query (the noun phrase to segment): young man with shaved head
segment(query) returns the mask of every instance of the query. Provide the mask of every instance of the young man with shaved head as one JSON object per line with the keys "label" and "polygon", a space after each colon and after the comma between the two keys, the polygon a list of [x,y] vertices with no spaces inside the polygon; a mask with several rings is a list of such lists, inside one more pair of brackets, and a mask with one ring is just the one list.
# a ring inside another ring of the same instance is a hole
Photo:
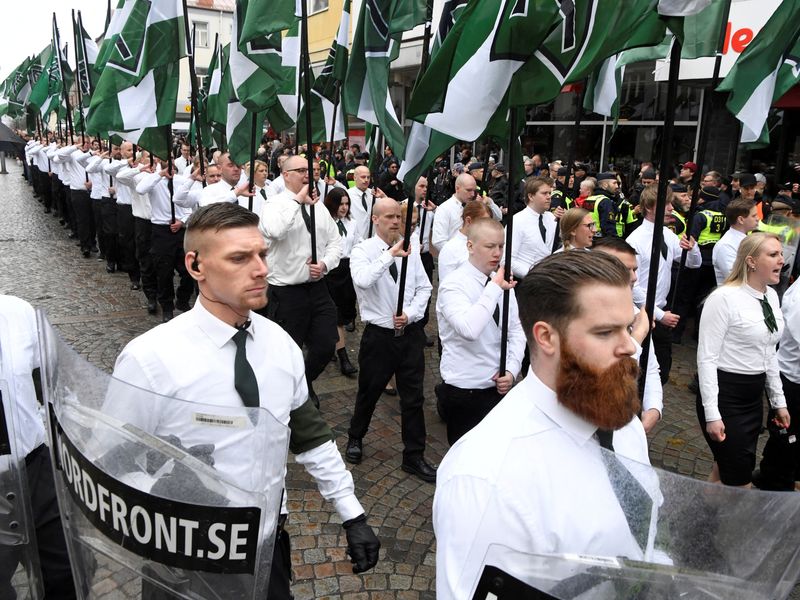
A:
{"label": "young man with shaved head", "polygon": [[439,206],[433,226],[431,243],[436,250],[441,250],[446,242],[457,232],[462,225],[462,214],[465,204],[476,199],[477,184],[474,178],[469,173],[462,173],[456,178],[454,195]]}
{"label": "young man with shaved head", "polygon": [[[525,346],[525,340],[520,323],[514,291],[515,281],[504,281],[504,269],[500,265],[505,243],[503,226],[492,218],[481,218],[470,224],[466,246],[469,253],[468,261],[450,274],[440,285],[436,306],[442,349],[440,371],[443,381],[437,388],[437,396],[446,418],[448,442],[452,445],[462,436],[480,422],[511,388],[519,373]],[[506,371],[501,375],[498,370],[501,341],[501,316],[503,311],[505,290],[509,290],[509,333]]]}
{"label": "young man with shaved head", "polygon": [[[421,322],[432,288],[424,269],[418,251],[404,250],[401,235],[401,207],[394,199],[382,198],[376,201],[372,219],[376,235],[359,243],[351,252],[350,267],[362,320],[365,324],[359,354],[359,380],[355,406],[348,433],[349,437],[345,457],[351,463],[360,463],[363,455],[362,441],[367,433],[377,402],[394,374],[400,399],[402,437],[404,448],[401,468],[427,482],[435,482],[436,472],[424,459],[426,432],[423,408],[424,401],[423,388],[425,361],[424,357],[425,337]],[[408,257],[402,313],[396,315],[402,257]]]}
{"label": "young man with shaved head", "polygon": [[357,225],[357,229],[359,233],[359,239],[364,239],[370,237],[369,232],[370,217],[372,213],[373,206],[377,198],[386,197],[380,188],[370,189],[371,175],[368,167],[364,166],[357,166],[354,170],[353,178],[355,185],[347,190],[350,197],[351,214]]}

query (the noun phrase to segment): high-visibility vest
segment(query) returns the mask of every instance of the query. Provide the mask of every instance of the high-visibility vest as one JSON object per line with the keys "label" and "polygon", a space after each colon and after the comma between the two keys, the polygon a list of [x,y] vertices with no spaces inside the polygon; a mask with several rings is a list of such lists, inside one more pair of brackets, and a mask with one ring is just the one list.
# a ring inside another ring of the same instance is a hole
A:
{"label": "high-visibility vest", "polygon": [[[584,208],[591,213],[596,225],[596,237],[603,237],[599,213],[599,206],[602,201],[607,199],[611,200],[605,194],[595,194],[585,199]],[[613,211],[610,215],[611,220],[616,220],[616,217]],[[590,208],[586,205],[591,205],[591,208]]]}
{"label": "high-visibility vest", "polygon": [[700,211],[705,217],[706,221],[706,225],[701,231],[698,237],[697,243],[702,246],[717,243],[721,238],[726,228],[727,223],[725,216],[722,212],[707,210]]}
{"label": "high-visibility vest", "polygon": [[625,237],[626,226],[630,225],[636,221],[636,217],[633,211],[633,207],[627,199],[623,199],[620,203],[615,219],[616,223],[617,236],[621,238]]}
{"label": "high-visibility vest", "polygon": [[671,214],[675,218],[675,222],[667,226],[670,229],[679,237],[686,231],[686,217],[678,211],[673,210]]}

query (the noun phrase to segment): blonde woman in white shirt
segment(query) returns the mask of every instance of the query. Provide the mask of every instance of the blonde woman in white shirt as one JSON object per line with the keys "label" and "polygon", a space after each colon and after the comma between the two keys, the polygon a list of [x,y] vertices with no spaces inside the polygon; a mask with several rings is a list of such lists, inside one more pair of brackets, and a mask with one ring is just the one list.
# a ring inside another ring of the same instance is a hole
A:
{"label": "blonde woman in white shirt", "polygon": [[582,250],[586,250],[591,248],[596,230],[596,225],[592,215],[589,211],[579,207],[574,207],[566,211],[561,219],[560,235],[563,246],[556,252],[575,249]]}
{"label": "blonde woman in white shirt", "polygon": [[750,487],[756,458],[756,446],[763,420],[762,400],[765,387],[778,425],[786,429],[790,424],[777,361],[776,346],[785,325],[777,294],[770,286],[778,283],[783,262],[782,245],[777,235],[756,232],[741,242],[731,274],[707,299],[701,316],[697,357],[700,389],[697,399],[697,412],[703,433],[714,455],[715,463],[710,479],[728,485]]}

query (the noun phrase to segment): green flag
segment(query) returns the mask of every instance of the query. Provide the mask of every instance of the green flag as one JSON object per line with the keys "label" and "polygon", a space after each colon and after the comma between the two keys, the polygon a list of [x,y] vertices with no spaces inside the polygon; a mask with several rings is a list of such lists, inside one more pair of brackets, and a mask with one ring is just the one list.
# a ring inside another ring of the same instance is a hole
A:
{"label": "green flag", "polygon": [[762,146],[768,143],[767,119],[771,105],[800,80],[800,2],[782,2],[753,40],[739,57],[716,91],[731,92],[726,106],[742,124],[741,142]]}
{"label": "green flag", "polygon": [[[26,103],[28,103],[33,86],[41,73],[42,67],[34,60],[30,58],[26,58],[6,79],[3,83],[3,96],[8,100],[8,107],[7,111],[10,116],[17,117],[23,114]],[[44,50],[42,54],[46,53],[45,62],[49,62],[50,46]]]}
{"label": "green flag", "polygon": [[38,78],[31,92],[30,99],[30,105],[39,112],[43,121],[46,121],[50,113],[58,109],[59,105],[62,100],[62,84],[58,62],[58,55],[51,47],[49,51],[44,69]]}
{"label": "green flag", "polygon": [[[337,89],[340,90],[346,75],[349,51],[348,46],[348,41],[350,22],[350,0],[345,0],[338,30],[329,50],[328,56],[320,74],[316,79],[312,79],[311,93],[312,139],[314,143],[329,141],[333,132],[333,140],[344,139],[347,135],[341,98],[341,94],[337,94]],[[303,140],[308,139],[305,132],[306,124],[305,113],[307,104],[303,103],[298,121],[298,139]],[[335,131],[333,121],[334,105],[337,101]]]}
{"label": "green flag", "polygon": [[119,27],[118,31],[110,31],[111,35],[104,42],[112,43],[91,101],[87,118],[90,129],[104,131],[134,130],[166,125],[174,123],[178,83],[178,62],[186,53],[184,16],[181,3],[174,0],[126,0],[123,6],[117,9],[109,27]]}
{"label": "green flag", "polygon": [[301,13],[301,0],[238,0],[237,9],[241,6],[245,6],[239,26],[239,44],[261,39],[273,33],[288,29],[298,20]]}
{"label": "green flag", "polygon": [[97,60],[99,50],[97,45],[83,27],[80,11],[77,11],[76,23],[74,23],[76,67],[76,72],[77,80],[80,86],[84,107],[88,107],[93,89],[97,81],[97,75],[95,71],[95,64]]}
{"label": "green flag", "polygon": [[350,61],[343,91],[344,105],[347,112],[380,127],[387,143],[398,157],[403,157],[405,152],[404,131],[397,117],[389,93],[389,64],[398,56],[402,33],[426,21],[426,0],[365,0],[360,10],[350,55]]}

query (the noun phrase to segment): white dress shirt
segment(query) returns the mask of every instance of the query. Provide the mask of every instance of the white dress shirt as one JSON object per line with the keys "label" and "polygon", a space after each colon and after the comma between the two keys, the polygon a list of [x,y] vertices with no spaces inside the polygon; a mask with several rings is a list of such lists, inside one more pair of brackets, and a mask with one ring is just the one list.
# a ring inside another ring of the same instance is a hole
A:
{"label": "white dress shirt", "polygon": [[778,328],[776,332],[770,333],[766,325],[762,307],[759,301],[765,295],[746,285],[725,285],[717,288],[706,298],[700,322],[697,358],[699,381],[706,422],[722,419],[718,407],[718,387],[717,370],[738,374],[757,374],[766,373],[766,387],[771,407],[776,408],[786,407],[776,354],[776,347],[784,327],[784,320],[777,294],[773,289],[768,287],[766,295],[775,317]]}
{"label": "white dress shirt", "polygon": [[177,158],[174,161],[175,172],[181,173],[188,167],[192,165],[193,159],[190,157],[188,160],[181,155]]}
{"label": "white dress shirt", "polygon": [[[501,343],[501,331],[504,296],[503,289],[491,281],[468,260],[448,276],[439,288],[436,306],[439,330],[443,350],[440,362],[440,373],[445,383],[464,389],[483,389],[494,387],[495,383],[492,379],[498,372]],[[510,290],[508,339],[506,369],[516,378],[519,374],[526,341],[520,321],[514,290]],[[499,312],[499,322],[495,323],[493,316],[496,308]]]}
{"label": "white dress shirt", "polygon": [[105,160],[99,156],[92,156],[86,164],[86,171],[92,184],[89,196],[93,199],[101,199],[105,197],[109,197],[108,185],[109,181],[109,177],[105,175],[103,167]]}
{"label": "white dress shirt", "polygon": [[[168,179],[161,177],[160,172],[144,174],[138,179],[135,191],[139,194],[148,196],[150,200],[151,214],[151,223],[159,225],[170,225],[172,222],[172,205],[168,185]],[[185,223],[191,214],[191,210],[176,205],[174,209],[175,211],[175,218]]]}
{"label": "white dress shirt", "polygon": [[712,253],[712,259],[717,285],[722,285],[725,280],[731,273],[740,244],[748,235],[732,228],[726,231],[718,242],[714,246]]}
{"label": "white dress shirt", "polygon": [[[295,195],[288,189],[276,196],[270,197],[263,205],[259,227],[269,247],[267,260],[269,267],[268,284],[280,286],[295,285],[308,282],[310,276],[307,262],[311,257],[311,237],[303,218],[301,206],[295,199]],[[317,261],[325,264],[328,272],[337,267],[341,256],[341,237],[335,223],[324,205],[318,202],[312,205],[304,205],[310,214],[313,209],[315,217]]]}
{"label": "white dress shirt", "polygon": [[105,173],[114,176],[114,186],[116,194],[116,204],[121,205],[132,205],[132,196],[135,191],[136,184],[135,179],[141,172],[139,164],[133,167],[129,166],[127,161],[113,161],[112,163],[104,165]]}
{"label": "white dress shirt", "polygon": [[430,253],[430,245],[431,235],[435,214],[435,210],[431,210],[423,209],[421,203],[415,202],[418,212],[418,217],[417,224],[413,232],[412,237],[419,242],[420,240],[420,229],[423,225],[423,214],[424,216],[424,230],[422,234],[422,253]]}
{"label": "white dress shirt", "polygon": [[65,182],[72,191],[87,191],[85,186],[86,178],[85,166],[91,156],[87,151],[86,153],[73,146],[67,146],[57,151],[57,155],[60,159],[63,172],[66,177]]}
{"label": "white dress shirt", "polygon": [[357,223],[360,239],[364,239],[369,232],[369,226],[373,203],[374,203],[372,190],[368,188],[362,191],[356,187],[347,189],[350,200],[350,206],[351,216]]}
{"label": "white dress shirt", "polygon": [[[631,233],[626,240],[637,252],[638,273],[638,280],[634,286],[633,295],[635,304],[640,307],[644,306],[647,292],[654,225],[651,221],[643,220],[640,226]],[[654,318],[659,321],[664,317],[667,296],[671,287],[672,263],[680,261],[682,251],[679,238],[665,226],[663,236],[667,249],[667,257],[660,259],[655,298]],[[698,245],[696,243],[687,256],[686,267],[691,268],[699,268],[703,262]]]}
{"label": "white dress shirt", "polygon": [[[185,447],[214,442],[197,434],[200,428],[205,436],[209,429],[192,427],[192,419],[185,414],[186,405],[182,403],[169,404],[169,398],[223,406],[242,407],[242,400],[234,386],[234,364],[236,346],[232,339],[237,330],[214,316],[198,300],[192,309],[136,338],[125,347],[116,362],[112,377],[167,397],[161,412],[148,410],[149,406],[124,397],[110,397],[111,404],[104,411],[118,416],[157,436],[175,435]],[[257,380],[261,405],[280,423],[289,427],[291,412],[309,401],[302,351],[278,325],[251,311],[246,346],[246,352]],[[355,496],[352,477],[346,469],[334,441],[329,441],[294,457],[315,479],[323,497],[333,502],[342,520],[353,518],[365,512]],[[246,457],[242,457],[235,442],[235,433],[228,428],[221,428],[220,434],[230,447],[218,446],[214,451],[215,468],[228,474],[236,481],[247,481],[251,467]],[[281,448],[286,440],[275,440]]]}
{"label": "white dress shirt", "polygon": [[469,257],[469,253],[466,245],[468,240],[467,236],[459,230],[444,245],[440,250],[437,260],[440,284],[444,282],[450,274],[467,261]]}
{"label": "white dress shirt", "polygon": [[513,274],[516,278],[521,279],[526,276],[531,268],[544,258],[551,254],[556,230],[557,221],[550,211],[546,211],[541,215],[546,232],[544,241],[539,228],[539,213],[529,206],[513,216],[512,258],[511,262]]}
{"label": "white dress shirt", "polygon": [[[350,261],[351,274],[358,301],[362,322],[393,330],[393,317],[396,313],[398,297],[402,258],[393,258],[388,251],[389,245],[377,236],[359,242],[352,250]],[[432,286],[424,270],[418,249],[411,244],[412,251],[408,258],[403,307],[403,312],[407,315],[409,324],[419,321],[423,316],[432,290]],[[389,270],[392,263],[396,265],[398,276],[397,281],[393,280]]]}
{"label": "white dress shirt", "polygon": [[[660,378],[660,367],[655,352],[655,345],[651,342],[649,345],[649,356],[647,373],[645,379],[644,394],[642,402],[642,412],[652,409],[658,410],[660,415],[663,416],[663,388]],[[632,337],[636,350],[633,357],[638,362],[640,359],[642,351],[642,346]],[[634,305],[634,314],[638,314],[641,310]]]}
{"label": "white dress shirt", "polygon": [[[597,427],[582,419],[558,402],[555,394],[531,370],[482,421],[451,448],[439,467],[433,509],[433,523],[437,541],[436,568],[437,600],[469,599],[482,571],[484,557],[491,544],[500,544],[520,552],[532,554],[569,553],[612,557],[625,556],[635,560],[650,559],[661,496],[656,475],[649,467],[647,442],[641,422],[636,418],[614,433],[613,442],[616,453],[642,464],[631,470],[653,500],[649,539],[644,553],[632,535],[608,476],[595,435]],[[513,575],[519,565],[507,564],[502,567]]]}
{"label": "white dress shirt", "polygon": [[199,197],[197,201],[199,206],[206,206],[214,203],[223,202],[235,203],[239,200],[234,192],[235,187],[222,180],[216,183],[208,185],[204,188],[200,187]]}
{"label": "white dress shirt", "polygon": [[459,231],[463,224],[463,211],[464,205],[455,196],[451,196],[450,198],[437,207],[435,220],[432,229],[432,237],[431,242],[436,249],[441,251],[446,243]]}
{"label": "white dress shirt", "polygon": [[150,194],[141,194],[136,191],[136,187],[150,174],[145,172],[140,172],[134,176],[132,190],[130,188],[132,213],[134,217],[148,221],[152,221],[152,211],[150,199]]}
{"label": "white dress shirt", "polygon": [[342,244],[342,253],[341,258],[349,258],[352,252],[353,247],[361,240],[361,235],[358,229],[358,225],[355,220],[350,217],[346,217],[342,220],[336,219],[337,225],[337,230],[339,229],[338,224],[339,220],[345,228],[346,235],[342,235],[340,233]]}
{"label": "white dress shirt", "polygon": [[[237,199],[239,205],[250,210],[251,200],[252,202],[252,212],[260,216],[263,211],[263,206],[268,196],[266,192],[266,185],[264,188],[254,185],[254,194],[252,198],[248,196],[238,196]],[[267,181],[267,187],[269,184]]]}
{"label": "white dress shirt", "polygon": [[284,179],[282,175],[279,175],[278,177],[271,181],[269,186],[267,186],[266,191],[267,197],[270,198],[279,194],[283,192],[286,188]]}
{"label": "white dress shirt", "polygon": [[203,188],[202,183],[195,180],[188,176],[180,175],[175,174],[173,178],[173,202],[178,206],[188,209],[193,209],[198,206],[199,201]]}
{"label": "white dress shirt", "polygon": [[33,307],[24,300],[12,296],[0,294],[0,380],[5,380],[9,387],[10,399],[5,394],[2,399],[8,410],[10,400],[16,405],[16,421],[12,434],[15,440],[16,455],[20,458],[27,456],[30,452],[45,442],[46,435],[36,395],[32,374],[33,370],[40,366],[36,317]]}
{"label": "white dress shirt", "polygon": [[781,337],[777,357],[778,365],[781,373],[789,380],[800,385],[800,285],[796,280],[785,292],[782,301],[782,310],[785,326],[784,332]]}

